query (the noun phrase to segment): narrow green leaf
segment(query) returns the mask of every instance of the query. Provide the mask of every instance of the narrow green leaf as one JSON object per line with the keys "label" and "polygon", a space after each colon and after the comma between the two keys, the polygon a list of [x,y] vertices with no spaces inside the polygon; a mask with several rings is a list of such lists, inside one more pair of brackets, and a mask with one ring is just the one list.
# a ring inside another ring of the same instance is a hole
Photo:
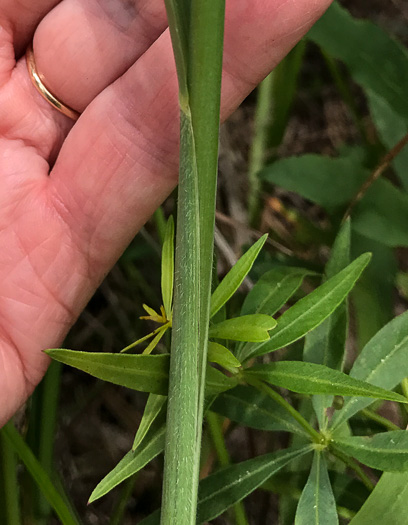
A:
{"label": "narrow green leaf", "polygon": [[278,327],[272,334],[269,341],[249,349],[250,353],[246,352],[243,356],[239,352],[237,356],[241,361],[250,357],[264,354],[284,347],[298,340],[321,323],[341,304],[353,287],[355,283],[370,260],[370,254],[363,254],[343,270],[323,284],[309,295],[299,301],[282,315],[278,320]]}
{"label": "narrow green leaf", "polygon": [[234,376],[228,377],[218,370],[211,366],[207,366],[206,373],[206,395],[216,395],[220,393],[228,390],[235,387],[238,382],[238,378]]}
{"label": "narrow green leaf", "polygon": [[282,361],[256,365],[244,371],[243,376],[249,378],[254,377],[266,381],[275,386],[279,386],[298,393],[313,395],[325,394],[346,396],[347,395],[361,396],[382,399],[404,403],[408,403],[408,399],[396,393],[377,387],[365,382],[351,377],[339,371],[331,369],[323,365],[296,361]]}
{"label": "narrow green leaf", "polygon": [[[223,468],[212,474],[200,482],[198,502],[197,525],[210,521],[220,515],[230,507],[243,499],[278,471],[293,460],[311,452],[312,448],[309,444],[305,447],[295,447],[261,456]],[[160,519],[159,511],[157,511],[142,521],[140,525],[155,525],[159,523]]]}
{"label": "narrow green leaf", "polygon": [[[347,299],[322,323],[316,328],[306,335],[303,353],[303,360],[309,362],[326,365],[330,368],[341,370],[343,365],[348,329],[348,308]],[[350,220],[347,220],[341,228],[336,238],[332,248],[331,256],[326,266],[325,273],[325,277],[329,278],[333,277],[350,263],[350,241],[351,233]],[[314,396],[312,401],[321,431],[328,426],[328,419],[326,413],[326,409],[331,405],[333,400],[331,396]]]}
{"label": "narrow green leaf", "polygon": [[357,436],[332,440],[335,448],[356,459],[362,463],[368,466],[379,470],[400,472],[408,470],[408,431],[404,430],[386,432],[370,436]]}
{"label": "narrow green leaf", "polygon": [[261,430],[276,431],[285,431],[309,437],[304,430],[288,412],[268,396],[253,387],[241,385],[218,396],[211,406],[212,410],[233,421],[245,426]]}
{"label": "narrow green leaf", "polygon": [[208,361],[214,363],[218,364],[227,369],[241,368],[241,364],[230,350],[224,346],[214,342],[209,342],[208,349]]}
{"label": "narrow green leaf", "polygon": [[261,485],[267,479],[293,460],[309,453],[311,449],[310,445],[299,448],[292,448],[268,454],[226,467],[207,477],[200,483],[198,504],[197,523],[203,523],[212,520],[221,514],[231,506],[243,499]]}
{"label": "narrow green leaf", "polygon": [[272,316],[279,311],[300,287],[305,277],[311,275],[317,275],[315,272],[302,268],[284,266],[275,268],[267,272],[261,277],[248,294],[242,307],[241,315],[260,313]]}
{"label": "narrow green leaf", "polygon": [[18,455],[46,499],[55,512],[63,525],[79,525],[79,521],[66,504],[64,497],[58,492],[48,475],[34,455],[19,433],[11,423],[3,426],[2,433],[3,436]]}
{"label": "narrow green leaf", "polygon": [[129,451],[107,476],[104,477],[91,494],[89,501],[90,503],[100,498],[109,492],[119,484],[140,470],[164,450],[165,438],[165,413],[162,413],[160,417],[155,420],[144,439],[139,445],[135,452]]}
{"label": "narrow green leaf", "polygon": [[164,325],[157,331],[157,332],[155,336],[150,342],[147,347],[143,350],[142,355],[150,355],[151,353],[158,344],[164,335],[167,330],[168,326]]}
{"label": "narrow green leaf", "polygon": [[209,333],[209,338],[215,338],[239,341],[249,341],[258,342],[267,341],[269,338],[269,330],[273,329],[277,324],[276,320],[269,316],[264,314],[253,314],[251,315],[243,316],[226,320],[217,324],[210,326]]}
{"label": "narrow green leaf", "polygon": [[[408,312],[405,312],[390,322],[375,335],[367,344],[357,358],[350,372],[350,377],[387,389],[392,389],[408,375]],[[332,429],[337,428],[360,410],[371,404],[370,400],[355,398],[346,399],[343,408],[335,413],[332,420]]]}
{"label": "narrow green leaf", "polygon": [[372,525],[378,522],[379,518],[385,525],[404,525],[407,514],[408,488],[408,472],[400,473],[391,473],[385,472],[368,498],[355,517],[351,520],[350,525]]}
{"label": "narrow green leaf", "polygon": [[322,452],[316,450],[314,457],[311,471],[307,482],[300,498],[296,513],[295,521],[295,525],[338,525],[339,522],[336,507],[336,503],[329,478],[326,462]]}
{"label": "narrow green leaf", "polygon": [[352,292],[353,309],[355,316],[357,343],[357,347],[360,351],[376,333],[395,317],[395,282],[398,265],[395,251],[383,244],[353,232],[352,251],[354,257],[366,252],[372,253],[372,258],[370,264],[365,271]]}
{"label": "narrow green leaf", "polygon": [[174,284],[174,224],[173,217],[170,216],[167,223],[165,233],[162,251],[162,261],[161,284],[163,304],[166,313],[167,319],[171,319],[172,313],[173,288]]}
{"label": "narrow green leaf", "polygon": [[251,269],[267,238],[267,234],[265,234],[243,255],[231,269],[214,291],[211,298],[210,317],[213,317],[232,296],[238,289]]}
{"label": "narrow green leaf", "polygon": [[[99,379],[132,389],[160,395],[167,395],[169,366],[169,354],[157,355],[136,355],[101,353],[82,352],[63,349],[53,349],[45,351],[53,359],[81,370]],[[237,379],[227,377],[219,371],[211,367],[207,368],[206,384],[209,394],[215,394],[236,386]]]}
{"label": "narrow green leaf", "polygon": [[167,395],[169,363],[169,355],[135,355],[85,352],[62,349],[54,349],[45,351],[49,356],[58,361],[79,369],[99,379],[140,391],[148,392],[161,395]]}
{"label": "narrow green leaf", "polygon": [[[303,357],[304,361],[325,365],[331,368],[341,370],[343,362],[347,335],[347,305],[344,301],[326,320],[313,330],[306,335]],[[350,262],[350,237],[351,231],[349,219],[343,226],[339,232],[332,249],[332,254],[326,267],[325,274],[326,278],[330,279],[345,268]]]}
{"label": "narrow green leaf", "polygon": [[167,399],[166,397],[154,394],[150,394],[147,401],[141,422],[136,433],[134,441],[132,448],[132,452],[134,452],[143,440],[151,427],[153,423],[163,410]]}

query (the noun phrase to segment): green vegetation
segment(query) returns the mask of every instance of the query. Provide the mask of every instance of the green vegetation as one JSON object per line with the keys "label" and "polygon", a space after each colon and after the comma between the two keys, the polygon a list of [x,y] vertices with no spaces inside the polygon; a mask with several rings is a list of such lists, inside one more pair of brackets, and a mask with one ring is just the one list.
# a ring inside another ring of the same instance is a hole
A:
{"label": "green vegetation", "polygon": [[[408,311],[395,317],[393,296],[397,282],[403,296],[406,274],[397,270],[396,249],[408,247],[408,138],[408,54],[405,48],[373,23],[356,20],[336,2],[299,45],[259,87],[249,174],[249,225],[259,228],[263,198],[276,190],[295,193],[306,206],[318,206],[328,226],[324,228],[297,210],[290,210],[292,237],[289,241],[273,230],[250,245],[219,283],[212,266],[217,257],[213,250],[216,193],[224,6],[221,1],[194,2],[167,0],[166,4],[178,74],[181,123],[180,178],[176,221],[156,217],[162,248],[160,311],[144,304],[146,322],[157,327],[116,353],[55,349],[46,351],[57,362],[67,364],[99,379],[148,394],[143,416],[127,453],[93,490],[89,501],[94,503],[127,480],[111,523],[120,523],[134,486],[135,475],[164,452],[162,507],[143,519],[142,525],[203,524],[226,513],[230,524],[252,523],[242,501],[256,490],[280,494],[279,524],[372,525],[380,516],[388,523],[405,523],[407,513],[408,451],[408,384]],[[20,524],[22,512],[45,525],[54,511],[63,524],[81,524],[51,461],[57,419],[56,407],[60,385],[60,365],[54,364],[33,403],[27,440],[9,423],[0,433],[4,501],[0,509],[0,523]],[[308,48],[321,55],[360,136],[354,145],[343,145],[334,156],[307,154],[279,158],[278,148],[283,139],[298,87],[299,73]],[[235,462],[228,446],[229,429],[241,426],[267,433],[268,452]],[[17,474],[18,457],[33,480],[24,476],[29,511],[21,507]],[[357,84],[367,103],[371,123],[363,118],[352,91]],[[300,249],[308,244],[330,256],[299,257]],[[285,253],[272,250],[268,241],[288,247]],[[248,280],[256,281],[245,294],[241,291]],[[277,432],[285,432],[285,439],[277,439]],[[203,465],[210,466],[202,480]]]}

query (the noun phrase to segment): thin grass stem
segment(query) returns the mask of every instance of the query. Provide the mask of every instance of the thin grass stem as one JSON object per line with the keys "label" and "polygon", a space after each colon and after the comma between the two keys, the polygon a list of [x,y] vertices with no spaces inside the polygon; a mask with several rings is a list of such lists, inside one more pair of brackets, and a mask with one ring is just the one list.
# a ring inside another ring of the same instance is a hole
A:
{"label": "thin grass stem", "polygon": [[274,72],[271,72],[257,88],[257,101],[254,120],[254,132],[249,154],[248,171],[248,181],[249,185],[248,206],[249,224],[255,227],[260,211],[260,201],[261,183],[258,174],[263,167],[266,159],[266,152],[268,145],[268,133],[273,107],[272,89]]}
{"label": "thin grass stem", "polygon": [[3,500],[4,507],[2,511],[3,518],[7,524],[20,525],[21,521],[19,494],[19,484],[17,478],[17,466],[18,464],[17,457],[12,447],[11,447],[4,434],[7,431],[3,429],[4,430],[0,430],[0,444],[2,469],[1,470],[3,477],[1,485],[4,487]]}
{"label": "thin grass stem", "polygon": [[[213,412],[209,411],[206,416],[209,430],[214,447],[220,466],[229,466],[231,462],[229,454],[225,444],[224,433],[222,428],[222,424],[220,416]],[[238,502],[232,507],[235,515],[235,521],[236,525],[250,525],[246,515],[243,502]]]}

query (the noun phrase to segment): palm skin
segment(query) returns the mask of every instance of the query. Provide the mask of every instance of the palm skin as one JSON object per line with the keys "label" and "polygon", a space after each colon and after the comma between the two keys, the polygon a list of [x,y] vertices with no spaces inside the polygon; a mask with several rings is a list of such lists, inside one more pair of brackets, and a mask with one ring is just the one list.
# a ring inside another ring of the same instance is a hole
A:
{"label": "palm skin", "polygon": [[[176,75],[162,1],[79,0],[0,0],[0,426],[5,423],[29,396],[46,371],[48,359],[42,350],[59,345],[98,285],[135,234],[176,185],[178,145],[178,115]],[[227,3],[222,109],[224,119],[301,37],[329,5],[330,0],[278,0],[234,0]],[[83,113],[75,124],[42,99],[30,82],[22,53],[34,35],[34,47],[38,68],[43,74],[51,91],[67,104]]]}

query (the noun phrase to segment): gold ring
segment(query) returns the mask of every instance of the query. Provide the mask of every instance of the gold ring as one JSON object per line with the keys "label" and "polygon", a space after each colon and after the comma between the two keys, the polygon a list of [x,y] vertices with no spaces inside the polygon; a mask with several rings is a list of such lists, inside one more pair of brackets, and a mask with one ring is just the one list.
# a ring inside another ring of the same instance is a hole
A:
{"label": "gold ring", "polygon": [[27,49],[26,54],[26,59],[29,75],[34,85],[43,98],[46,100],[55,108],[60,112],[75,121],[80,117],[80,113],[66,105],[55,97],[48,89],[45,85],[42,77],[37,71],[35,59],[33,49],[32,43],[31,42]]}

